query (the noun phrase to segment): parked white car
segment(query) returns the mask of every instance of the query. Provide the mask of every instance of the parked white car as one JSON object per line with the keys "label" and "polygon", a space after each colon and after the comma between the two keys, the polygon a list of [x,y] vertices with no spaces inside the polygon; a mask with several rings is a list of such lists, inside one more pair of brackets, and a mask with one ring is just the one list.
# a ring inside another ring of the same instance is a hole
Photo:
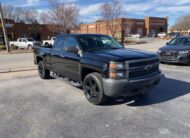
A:
{"label": "parked white car", "polygon": [[17,41],[10,41],[9,44],[11,47],[16,46],[19,48],[26,48],[31,49],[35,46],[41,45],[41,42],[37,41],[33,40],[35,39],[29,38],[18,38]]}
{"label": "parked white car", "polygon": [[143,37],[139,34],[132,34],[131,37],[136,38],[140,38]]}
{"label": "parked white car", "polygon": [[161,32],[157,34],[158,37],[163,38],[167,35],[165,32]]}
{"label": "parked white car", "polygon": [[57,37],[51,37],[51,40],[43,40],[43,45],[46,46],[53,45],[56,38]]}

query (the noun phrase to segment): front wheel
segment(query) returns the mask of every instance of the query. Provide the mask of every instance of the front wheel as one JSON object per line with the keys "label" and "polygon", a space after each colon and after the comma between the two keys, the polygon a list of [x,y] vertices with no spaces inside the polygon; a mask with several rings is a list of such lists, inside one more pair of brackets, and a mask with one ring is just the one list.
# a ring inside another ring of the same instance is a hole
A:
{"label": "front wheel", "polygon": [[104,92],[102,82],[102,78],[100,74],[98,73],[91,73],[87,75],[84,80],[83,84],[83,88],[85,96],[89,102],[95,105],[100,105],[106,102],[107,98],[108,97],[104,95]]}
{"label": "front wheel", "polygon": [[50,71],[46,69],[45,68],[43,62],[44,61],[40,61],[38,64],[38,70],[39,76],[43,79],[49,79],[50,77]]}

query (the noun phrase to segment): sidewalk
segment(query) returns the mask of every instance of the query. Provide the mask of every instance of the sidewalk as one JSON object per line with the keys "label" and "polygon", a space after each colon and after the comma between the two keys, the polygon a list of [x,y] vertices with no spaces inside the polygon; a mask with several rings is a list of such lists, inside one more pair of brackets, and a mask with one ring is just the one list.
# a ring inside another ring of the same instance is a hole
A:
{"label": "sidewalk", "polygon": [[25,53],[23,54],[18,54],[4,55],[0,55],[0,73],[15,72],[20,71],[35,70],[38,68],[34,65],[33,58],[33,54],[31,53]]}

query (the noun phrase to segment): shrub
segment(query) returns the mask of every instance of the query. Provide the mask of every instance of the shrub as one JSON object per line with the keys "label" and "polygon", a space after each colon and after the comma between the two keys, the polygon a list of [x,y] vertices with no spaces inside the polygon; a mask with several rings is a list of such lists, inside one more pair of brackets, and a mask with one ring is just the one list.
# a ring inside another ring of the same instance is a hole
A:
{"label": "shrub", "polygon": [[0,50],[6,50],[6,47],[4,46],[0,46]]}
{"label": "shrub", "polygon": [[18,46],[13,45],[12,44],[11,49],[18,49]]}

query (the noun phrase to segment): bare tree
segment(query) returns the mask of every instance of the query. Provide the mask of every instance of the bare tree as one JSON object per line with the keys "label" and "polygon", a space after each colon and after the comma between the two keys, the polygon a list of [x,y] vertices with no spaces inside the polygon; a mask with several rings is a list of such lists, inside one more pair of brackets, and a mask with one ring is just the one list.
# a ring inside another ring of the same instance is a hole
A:
{"label": "bare tree", "polygon": [[15,7],[13,20],[16,22],[24,22],[25,19],[24,14],[24,10],[22,8],[18,7],[16,9]]}
{"label": "bare tree", "polygon": [[174,25],[172,26],[173,30],[181,31],[185,31],[190,30],[190,15],[184,15],[186,16],[179,17]]}
{"label": "bare tree", "polygon": [[2,7],[4,18],[9,19],[13,19],[14,17],[14,7],[11,5],[3,5]]}
{"label": "bare tree", "polygon": [[50,23],[57,26],[56,27],[57,32],[62,33],[67,33],[73,28],[77,25],[78,21],[79,13],[79,9],[76,4],[72,2],[60,3],[59,2],[55,0],[53,1],[51,0],[50,2],[52,6],[52,7],[49,13],[50,19],[49,23]]}
{"label": "bare tree", "polygon": [[39,18],[39,22],[43,24],[48,24],[50,22],[49,19],[49,14],[46,12],[42,12],[41,14],[40,12]]}
{"label": "bare tree", "polygon": [[24,22],[30,24],[37,24],[38,22],[39,13],[38,12],[36,9],[27,9],[29,10],[24,10],[23,15],[24,13]]}
{"label": "bare tree", "polygon": [[104,19],[106,23],[108,28],[111,33],[112,36],[114,37],[119,28],[121,28],[121,23],[118,18],[120,18],[121,14],[122,16],[123,11],[123,7],[120,1],[118,0],[112,0],[111,2],[107,2],[101,5],[100,9],[101,11],[101,15],[103,19],[103,21]]}
{"label": "bare tree", "polygon": [[26,23],[30,23],[30,24],[38,22],[37,21],[39,16],[38,16],[39,14],[36,9],[26,9],[18,7],[15,7],[11,5],[3,5],[2,7],[5,20],[6,19],[11,19],[15,21],[16,22],[21,22],[21,21]]}

